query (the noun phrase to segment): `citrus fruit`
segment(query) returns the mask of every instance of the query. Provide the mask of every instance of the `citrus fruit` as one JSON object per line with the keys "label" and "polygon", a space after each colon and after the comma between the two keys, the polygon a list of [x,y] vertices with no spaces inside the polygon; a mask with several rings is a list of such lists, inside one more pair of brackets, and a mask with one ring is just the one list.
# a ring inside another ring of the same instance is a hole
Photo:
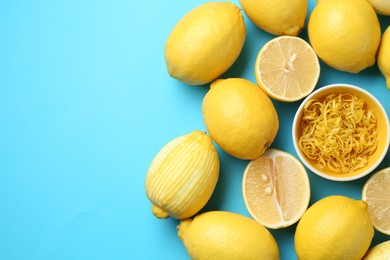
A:
{"label": "citrus fruit", "polygon": [[178,235],[183,242],[191,259],[221,259],[228,260],[239,259],[254,260],[256,259],[279,260],[279,250],[275,240],[269,231],[259,223],[254,220],[244,216],[234,213],[222,211],[212,211],[198,215],[193,219],[182,220],[178,227]]}
{"label": "citrus fruit", "polygon": [[378,14],[385,15],[389,16],[390,14],[390,1],[386,0],[368,0],[368,1],[373,7]]}
{"label": "citrus fruit", "polygon": [[219,174],[219,162],[218,155],[210,137],[206,133],[195,130],[189,134],[178,137],[174,139],[164,146],[157,154],[152,161],[149,167],[146,178],[145,189],[147,197],[152,203],[152,213],[158,218],[166,218],[169,216],[179,219],[187,218],[197,213],[207,203],[213,192],[217,182]]}
{"label": "citrus fruit", "polygon": [[298,35],[304,26],[304,24],[308,7],[308,0],[275,0],[271,1],[267,0],[240,0],[239,2],[248,18],[258,27],[270,33],[277,35]]}
{"label": "citrus fruit", "polygon": [[369,247],[373,237],[374,231],[367,210],[367,206],[365,202],[356,200],[342,196],[329,196],[318,201],[307,210],[302,217],[297,226],[294,240],[296,253],[299,259],[333,260],[346,259],[361,259],[365,254]]}
{"label": "citrus fruit", "polygon": [[166,42],[165,49],[165,58],[167,70],[171,76],[185,83],[193,85],[200,85],[210,82],[218,77],[226,71],[235,61],[238,57],[242,49],[246,35],[246,30],[242,14],[237,6],[229,2],[209,2],[199,6],[188,13],[178,22],[171,32]]}
{"label": "citrus fruit", "polygon": [[390,90],[390,25],[386,30],[382,36],[381,43],[379,49],[377,58],[378,60],[378,66],[380,70],[386,79],[387,86]]}
{"label": "citrus fruit", "polygon": [[372,175],[366,182],[363,188],[362,194],[362,198],[368,205],[368,212],[371,218],[372,223],[375,229],[385,234],[390,235],[390,166],[377,172]]}
{"label": "citrus fruit", "polygon": [[308,33],[311,45],[321,60],[331,67],[339,70],[353,73],[357,73],[364,69],[373,65],[379,45],[381,36],[381,30],[377,15],[371,5],[365,0],[322,0],[313,10],[310,16],[308,24]]}
{"label": "citrus fruit", "polygon": [[311,93],[314,89],[317,83],[320,73],[320,67],[318,58],[311,46],[301,38],[293,36],[280,36],[269,41],[262,47],[258,54],[255,65],[255,75],[258,85],[271,97],[280,101],[290,102],[299,100]]}
{"label": "citrus fruit", "polygon": [[368,251],[363,259],[364,260],[386,260],[390,259],[390,240],[381,243],[375,246]]}
{"label": "citrus fruit", "polygon": [[245,204],[251,216],[256,220],[266,227],[275,229],[287,227],[297,222],[306,210],[310,200],[310,185],[308,175],[302,163],[289,153],[274,149],[268,149],[262,156],[249,162],[244,172],[242,187]]}
{"label": "citrus fruit", "polygon": [[226,152],[231,155],[241,159],[254,159],[262,155],[267,148],[271,145],[277,133],[279,125],[278,116],[275,108],[272,102],[266,94],[256,85],[248,80],[237,78],[230,78],[228,79],[219,79],[213,82],[210,89],[204,97],[202,107],[203,118],[207,129],[214,141]]}

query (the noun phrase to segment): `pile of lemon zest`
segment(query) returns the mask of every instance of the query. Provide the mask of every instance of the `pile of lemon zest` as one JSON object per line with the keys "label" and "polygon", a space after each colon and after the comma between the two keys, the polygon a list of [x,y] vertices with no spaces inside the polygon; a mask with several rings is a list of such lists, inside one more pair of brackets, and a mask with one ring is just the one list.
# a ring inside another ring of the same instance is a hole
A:
{"label": "pile of lemon zest", "polygon": [[321,169],[326,169],[338,173],[349,173],[364,167],[368,164],[368,159],[375,151],[377,147],[377,120],[373,112],[367,109],[363,100],[351,94],[344,93],[340,94],[330,94],[322,101],[317,99],[313,99],[306,103],[303,110],[303,115],[301,123],[302,130],[302,134],[299,140],[299,146],[306,156],[311,160],[316,161]]}

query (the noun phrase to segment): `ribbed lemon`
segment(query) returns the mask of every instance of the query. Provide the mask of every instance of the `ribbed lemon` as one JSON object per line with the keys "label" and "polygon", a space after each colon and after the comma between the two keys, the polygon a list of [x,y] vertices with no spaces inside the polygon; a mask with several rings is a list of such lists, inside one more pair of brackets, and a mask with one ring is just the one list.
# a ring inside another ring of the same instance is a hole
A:
{"label": "ribbed lemon", "polygon": [[379,45],[381,36],[381,30],[377,15],[371,5],[365,0],[321,0],[313,10],[310,16],[308,26],[308,33],[311,45],[321,60],[331,67],[339,70],[353,73],[357,73],[364,69],[373,65]]}
{"label": "ribbed lemon", "polygon": [[245,13],[254,24],[260,28],[270,33],[277,35],[298,35],[304,26],[308,5],[308,0],[271,0],[273,1],[265,0],[240,0],[240,3]]}
{"label": "ribbed lemon", "polygon": [[299,259],[334,260],[346,259],[357,260],[362,258],[368,249],[372,240],[374,234],[374,230],[369,216],[367,210],[367,204],[363,201],[359,201],[343,196],[329,196],[318,201],[309,208],[304,214],[297,226],[295,236],[295,249]]}
{"label": "ribbed lemon", "polygon": [[166,218],[169,216],[179,219],[183,219],[192,216],[205,206],[212,194],[216,185],[219,174],[219,162],[218,155],[210,137],[204,132],[195,130],[189,134],[178,137],[168,143],[160,150],[152,161],[149,167],[146,178],[145,188],[147,196],[152,203],[152,212],[158,218]]}
{"label": "ribbed lemon", "polygon": [[266,94],[255,84],[245,79],[237,78],[231,78],[227,79],[219,79],[213,82],[210,89],[204,97],[202,107],[203,118],[207,129],[209,133],[214,140],[223,150],[231,155],[241,159],[255,159],[262,155],[265,151],[272,143],[277,133],[279,125],[278,116],[275,108],[272,102]]}
{"label": "ribbed lemon", "polygon": [[390,240],[381,243],[375,246],[368,251],[363,259],[364,260],[386,260],[390,259]]}
{"label": "ribbed lemon", "polygon": [[246,36],[246,30],[243,17],[239,9],[235,4],[228,2],[208,2],[192,10],[183,17],[176,25],[171,32],[166,42],[165,49],[165,56],[166,66],[170,75],[175,78],[188,84],[195,85],[200,85],[210,82],[218,77],[231,67],[241,52]]}
{"label": "ribbed lemon", "polygon": [[381,43],[379,48],[377,60],[378,60],[378,66],[380,70],[386,79],[387,86],[390,90],[390,25],[386,30],[382,36]]}
{"label": "ribbed lemon", "polygon": [[244,216],[234,213],[222,211],[212,211],[198,215],[193,219],[182,220],[178,228],[178,235],[183,242],[191,259],[215,259],[234,260],[238,259],[253,260],[263,259],[272,260],[279,260],[279,250],[275,240],[269,231],[259,223],[254,220]]}

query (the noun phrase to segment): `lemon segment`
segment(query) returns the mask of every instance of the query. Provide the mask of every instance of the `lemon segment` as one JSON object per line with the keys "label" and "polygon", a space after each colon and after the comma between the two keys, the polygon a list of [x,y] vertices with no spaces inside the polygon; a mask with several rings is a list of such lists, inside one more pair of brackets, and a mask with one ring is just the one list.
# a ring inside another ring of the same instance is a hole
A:
{"label": "lemon segment", "polygon": [[231,67],[240,54],[245,41],[246,31],[244,20],[239,8],[235,4],[228,2],[208,2],[192,10],[183,17],[175,26],[171,32],[166,42],[164,53],[168,73],[174,78],[191,85],[201,85],[210,82],[218,77]]}
{"label": "lemon segment", "polygon": [[378,66],[381,72],[384,76],[386,80],[387,87],[390,89],[390,25],[386,30],[382,36],[381,43],[378,52]]}
{"label": "lemon segment", "polygon": [[375,229],[385,234],[390,235],[390,166],[377,172],[372,175],[366,182],[363,188],[362,193],[362,199],[367,203],[368,207],[368,212],[371,218],[372,223]]}
{"label": "lemon segment", "polygon": [[146,176],[145,189],[147,197],[152,203],[152,213],[158,218],[166,218],[170,216],[179,219],[187,218],[194,215],[207,203],[213,192],[217,182],[219,174],[219,159],[211,138],[206,133],[198,131],[193,131],[192,133],[178,137],[167,144],[160,150],[152,161],[150,165]]}
{"label": "lemon segment", "polygon": [[210,135],[213,139],[224,151],[233,156],[242,159],[255,159],[262,155],[265,151],[272,143],[277,133],[279,126],[278,116],[275,108],[272,102],[266,94],[256,85],[248,80],[237,78],[231,78],[229,79],[219,79],[213,82],[210,89],[204,97],[202,105],[202,112],[204,121],[207,129]]}
{"label": "lemon segment", "polygon": [[323,0],[312,10],[308,24],[308,34],[311,45],[321,60],[331,67],[335,69],[352,73],[357,73],[366,68],[374,65],[381,37],[381,31],[379,21],[377,15],[371,5],[365,0]]}
{"label": "lemon segment", "polygon": [[260,259],[275,260],[279,260],[279,250],[275,240],[269,231],[259,223],[247,217],[234,213],[222,211],[212,211],[198,215],[193,219],[186,219],[181,221],[178,227],[178,236],[183,242],[191,259],[216,259],[233,260],[237,259],[254,260]]}
{"label": "lemon segment", "polygon": [[320,67],[318,58],[311,46],[301,38],[292,36],[280,36],[266,43],[259,52],[255,64],[255,75],[258,85],[271,97],[277,100],[287,102],[292,102],[301,99],[311,93],[314,89],[317,83],[320,73]]}
{"label": "lemon segment", "polygon": [[362,259],[370,246],[374,233],[374,229],[367,211],[367,204],[363,201],[356,200],[342,196],[329,196],[318,201],[314,204],[304,213],[297,226],[294,239],[295,249],[299,260],[300,259],[333,260],[346,259]]}
{"label": "lemon segment", "polygon": [[363,259],[364,260],[386,260],[390,259],[390,240],[381,243],[375,246],[368,251]]}
{"label": "lemon segment", "polygon": [[271,1],[267,0],[240,0],[240,3],[245,13],[256,26],[272,34],[279,35],[298,35],[303,28],[308,7],[308,0],[275,0]]}
{"label": "lemon segment", "polygon": [[255,160],[250,161],[244,172],[242,186],[245,204],[251,216],[256,220],[266,227],[276,229],[287,227],[297,222],[307,209],[310,199],[310,185],[308,175],[302,163],[291,154],[275,149],[268,149],[262,156]]}

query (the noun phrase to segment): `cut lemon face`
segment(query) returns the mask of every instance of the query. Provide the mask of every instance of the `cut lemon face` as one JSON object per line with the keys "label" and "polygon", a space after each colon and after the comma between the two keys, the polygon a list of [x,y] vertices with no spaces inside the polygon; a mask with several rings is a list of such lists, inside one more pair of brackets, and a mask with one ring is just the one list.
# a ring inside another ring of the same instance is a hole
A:
{"label": "cut lemon face", "polygon": [[371,218],[372,223],[375,229],[384,234],[390,235],[390,166],[377,172],[372,175],[366,182],[363,188],[362,195],[362,199],[367,203],[368,207],[368,212]]}
{"label": "cut lemon face", "polygon": [[243,188],[243,197],[248,211],[252,217],[266,227],[276,229],[287,227],[297,222],[306,210],[308,206],[310,198],[310,185],[307,173],[301,162],[291,154],[275,149],[268,149],[262,156],[257,159],[250,161],[245,170],[243,177],[242,190]]}
{"label": "cut lemon face", "polygon": [[318,58],[311,46],[301,38],[293,36],[281,36],[271,40],[264,45],[258,54],[255,65],[255,75],[258,85],[272,98],[280,101],[291,102],[299,100],[311,93],[314,89],[317,83],[320,73],[320,67]]}

